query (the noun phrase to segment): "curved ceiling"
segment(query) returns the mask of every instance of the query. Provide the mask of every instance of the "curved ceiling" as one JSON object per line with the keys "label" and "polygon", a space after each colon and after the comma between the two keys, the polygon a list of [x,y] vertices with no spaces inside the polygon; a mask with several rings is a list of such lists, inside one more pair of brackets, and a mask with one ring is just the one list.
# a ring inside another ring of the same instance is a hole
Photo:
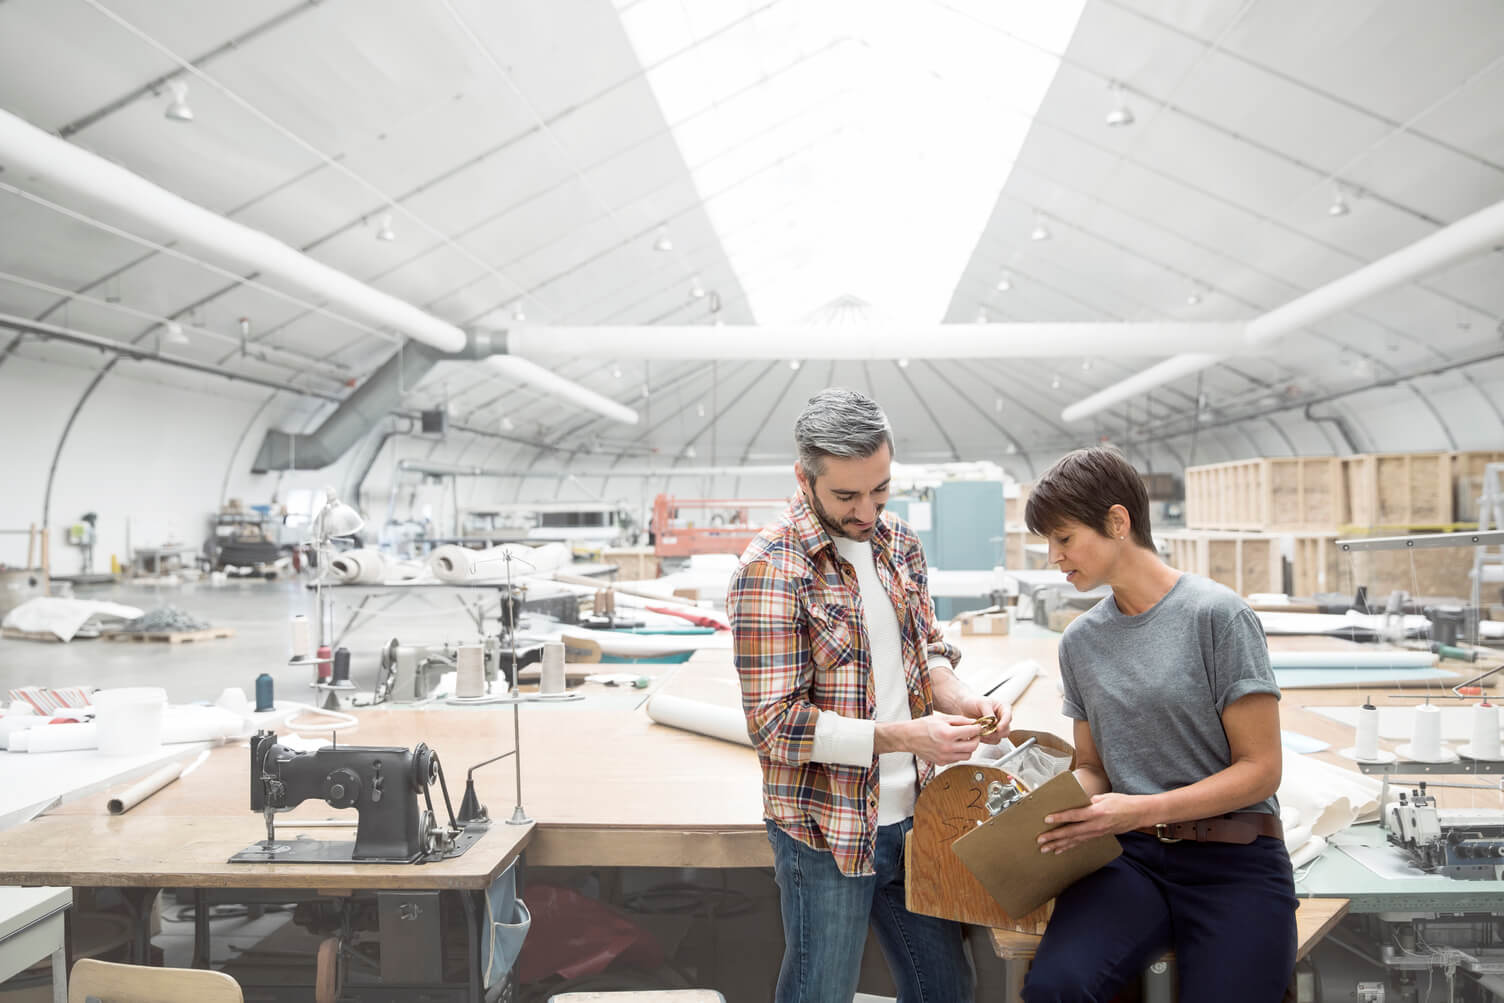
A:
{"label": "curved ceiling", "polygon": [[[275,6],[176,0],[5,0],[0,3],[0,108],[457,326],[724,324],[724,338],[757,337],[752,323],[971,322],[1247,321],[1504,200],[1504,7],[1491,0],[1455,0],[1446,18],[1409,1],[1086,0],[1084,6],[965,0],[685,3],[680,0],[424,0],[307,0]],[[1387,448],[1461,447],[1499,441],[1504,261],[1497,249],[1375,296],[1257,355],[1231,360],[1070,425],[1062,408],[1159,361],[1151,356],[930,360],[919,336],[906,363],[810,358],[773,361],[570,359],[557,371],[642,412],[637,427],[616,425],[470,363],[444,362],[406,396],[411,407],[447,403],[462,427],[518,439],[520,457],[560,452],[756,463],[783,461],[792,416],[807,393],[834,381],[868,388],[891,412],[902,459],[1019,457],[1034,469],[1061,449],[1103,436],[1184,459],[1194,435],[1245,453]],[[399,338],[271,278],[237,273],[206,254],[29,175],[0,178],[0,357],[35,349],[17,321],[36,321],[328,396],[372,373]],[[1335,408],[1359,428],[1344,440],[1320,421]],[[1124,106],[1134,123],[1110,128],[1104,118]],[[166,116],[180,94],[193,120]]]}

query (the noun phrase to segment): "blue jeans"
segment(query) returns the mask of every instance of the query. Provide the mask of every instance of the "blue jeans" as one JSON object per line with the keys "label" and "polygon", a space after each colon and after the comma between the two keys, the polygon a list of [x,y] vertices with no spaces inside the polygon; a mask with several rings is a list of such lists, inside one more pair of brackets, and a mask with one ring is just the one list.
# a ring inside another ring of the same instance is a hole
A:
{"label": "blue jeans", "polygon": [[770,820],[765,820],[775,859],[775,879],[779,888],[785,947],[775,996],[776,1003],[849,1003],[855,995],[869,923],[875,931],[898,989],[898,1003],[969,1003],[973,997],[972,975],[963,948],[963,926],[954,922],[912,913],[905,906],[903,848],[905,835],[912,827],[912,819],[877,829],[875,875],[852,877],[842,874],[829,851],[814,849],[791,837]]}
{"label": "blue jeans", "polygon": [[1247,845],[1189,841],[1167,845],[1148,835],[1131,832],[1118,836],[1124,855],[1072,885],[1059,896],[1021,994],[1026,1003],[1088,1003],[1107,1000],[1171,946],[1175,949],[1179,1000],[1225,1003],[1279,1003],[1292,973],[1296,954],[1295,898],[1290,860],[1282,842],[1264,835]]}

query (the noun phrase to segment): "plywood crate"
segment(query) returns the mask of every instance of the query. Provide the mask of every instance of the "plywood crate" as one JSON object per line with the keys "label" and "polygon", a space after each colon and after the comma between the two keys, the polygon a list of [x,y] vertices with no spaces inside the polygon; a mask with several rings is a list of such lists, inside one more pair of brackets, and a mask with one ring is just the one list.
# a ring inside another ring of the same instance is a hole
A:
{"label": "plywood crate", "polygon": [[1027,502],[1033,487],[1033,482],[1016,484],[1017,495],[1011,496],[1005,494],[1004,500],[1005,512],[1005,526],[1007,530],[1022,530],[1026,528],[1025,517]]}
{"label": "plywood crate", "polygon": [[1170,552],[1170,564],[1174,567],[1210,578],[1243,595],[1284,591],[1283,580],[1282,542],[1279,536],[1264,534],[1221,533],[1198,531],[1180,531],[1159,535]]}
{"label": "plywood crate", "polygon": [[1252,459],[1221,464],[1186,468],[1186,524],[1191,529],[1279,532],[1327,528],[1336,525],[1343,513],[1343,478],[1338,457],[1284,457]]}
{"label": "plywood crate", "polygon": [[1452,453],[1425,453],[1364,454],[1343,458],[1342,465],[1347,503],[1342,524],[1370,529],[1441,526],[1453,523]]}
{"label": "plywood crate", "polygon": [[1047,557],[1037,552],[1030,552],[1025,546],[1043,545],[1047,542],[1044,538],[1033,534],[1022,528],[1014,529],[1011,522],[1005,532],[1005,567],[1012,570],[1037,570],[1047,566]]}
{"label": "plywood crate", "polygon": [[1483,486],[1484,468],[1490,463],[1504,463],[1504,452],[1477,451],[1453,453],[1454,521],[1461,523],[1477,523],[1479,518],[1478,503]]}
{"label": "plywood crate", "polygon": [[1293,536],[1291,585],[1292,595],[1306,597],[1320,593],[1351,592],[1352,576],[1347,567],[1348,559],[1336,546],[1337,535],[1334,531],[1323,534],[1297,534]]}

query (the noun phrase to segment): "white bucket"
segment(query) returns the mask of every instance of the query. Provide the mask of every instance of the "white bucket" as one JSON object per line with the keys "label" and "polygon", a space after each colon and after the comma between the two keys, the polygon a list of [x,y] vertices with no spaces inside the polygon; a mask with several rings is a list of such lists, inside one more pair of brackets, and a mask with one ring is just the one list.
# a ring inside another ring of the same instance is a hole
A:
{"label": "white bucket", "polygon": [[96,711],[98,749],[106,755],[138,755],[153,751],[161,746],[166,698],[165,690],[155,687],[130,687],[98,691],[91,698]]}

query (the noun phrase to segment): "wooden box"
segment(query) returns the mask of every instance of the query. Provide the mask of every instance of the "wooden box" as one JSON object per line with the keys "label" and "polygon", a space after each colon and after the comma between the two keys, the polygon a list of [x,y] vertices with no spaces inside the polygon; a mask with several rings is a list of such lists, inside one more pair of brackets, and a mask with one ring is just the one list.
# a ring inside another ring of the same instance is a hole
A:
{"label": "wooden box", "polygon": [[1348,557],[1340,552],[1336,545],[1337,535],[1333,532],[1325,534],[1301,534],[1293,536],[1291,590],[1293,596],[1309,597],[1319,593],[1351,593],[1352,589],[1352,575],[1347,567]]}
{"label": "wooden box", "polygon": [[1280,537],[1261,534],[1218,533],[1195,531],[1182,531],[1162,534],[1160,539],[1169,549],[1171,566],[1212,579],[1243,595],[1258,593],[1280,593],[1284,592],[1282,543]]}
{"label": "wooden box", "polygon": [[1013,529],[1011,522],[1005,532],[1005,567],[1011,570],[1038,570],[1047,567],[1047,554],[1027,548],[1046,545],[1047,541],[1043,538],[1030,533],[1021,528]]}
{"label": "wooden box", "polygon": [[1477,522],[1476,496],[1484,469],[1489,462],[1504,462],[1504,453],[1493,451],[1361,454],[1342,459],[1346,501],[1341,524],[1366,531],[1399,534],[1411,529],[1453,529],[1458,522]]}
{"label": "wooden box", "polygon": [[1337,524],[1343,513],[1343,484],[1340,462],[1336,457],[1292,457],[1284,458],[1260,458],[1186,469],[1186,525],[1192,529],[1262,531],[1276,532],[1328,528]]}

